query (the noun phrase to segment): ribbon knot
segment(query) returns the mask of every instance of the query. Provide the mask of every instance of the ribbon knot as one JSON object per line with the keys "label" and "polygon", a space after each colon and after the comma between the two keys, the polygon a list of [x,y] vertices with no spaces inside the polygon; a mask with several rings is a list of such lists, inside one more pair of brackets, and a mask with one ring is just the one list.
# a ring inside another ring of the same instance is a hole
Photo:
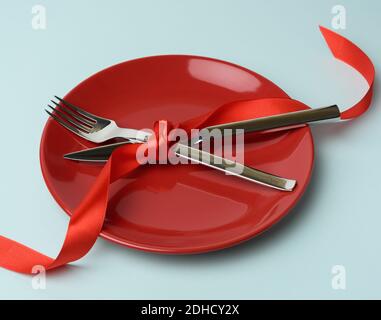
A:
{"label": "ribbon knot", "polygon": [[175,128],[173,124],[167,120],[159,120],[154,123],[153,129],[153,133],[148,140],[147,146],[147,150],[149,159],[149,163],[162,164],[167,164],[170,156],[174,156],[169,154],[170,147],[177,141],[172,141],[170,135],[173,129]]}

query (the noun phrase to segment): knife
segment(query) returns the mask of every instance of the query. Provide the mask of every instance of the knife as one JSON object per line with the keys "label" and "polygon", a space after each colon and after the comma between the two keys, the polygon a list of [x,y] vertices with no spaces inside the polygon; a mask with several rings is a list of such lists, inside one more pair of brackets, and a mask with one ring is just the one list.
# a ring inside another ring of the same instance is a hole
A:
{"label": "knife", "polygon": [[[235,162],[235,161],[223,158],[184,144],[178,143],[174,153],[180,157],[191,160],[194,163],[198,163],[224,172],[228,175],[236,176],[240,178],[279,190],[286,191],[292,191],[296,185],[296,181],[291,179],[287,179],[258,170]],[[65,154],[64,158],[70,160],[92,162],[106,162],[114,150],[124,145],[134,143],[133,141],[123,141],[98,147],[86,149],[81,151]]]}

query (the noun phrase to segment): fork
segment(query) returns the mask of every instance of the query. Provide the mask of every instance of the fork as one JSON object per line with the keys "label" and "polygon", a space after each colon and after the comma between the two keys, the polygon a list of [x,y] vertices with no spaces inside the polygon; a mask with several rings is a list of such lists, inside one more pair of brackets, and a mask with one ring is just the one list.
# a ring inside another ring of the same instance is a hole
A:
{"label": "fork", "polygon": [[[53,100],[50,101],[56,106],[54,107],[48,104],[48,106],[51,110],[56,112],[58,116],[47,110],[45,110],[48,114],[64,127],[70,131],[85,139],[95,143],[102,143],[113,138],[122,138],[137,142],[146,142],[148,138],[146,133],[139,130],[118,127],[115,121],[97,116],[82,109],[56,96],[54,97],[62,103],[60,104]],[[60,111],[59,106],[64,111]]]}
{"label": "fork", "polygon": [[[150,134],[140,130],[118,127],[115,121],[97,116],[61,98],[54,96],[59,102],[51,100],[55,107],[48,104],[50,110],[44,109],[52,118],[62,126],[71,132],[89,141],[96,143],[102,143],[114,138],[122,138],[134,143],[143,143],[147,141]],[[242,164],[234,163],[241,170],[238,174],[236,170],[232,170],[232,160],[226,159],[212,155],[206,152],[198,150],[187,145],[178,143],[176,154],[181,157],[186,158],[207,166],[224,172],[265,186],[284,191],[292,191],[296,184],[295,180],[284,178],[274,175],[246,166]]]}

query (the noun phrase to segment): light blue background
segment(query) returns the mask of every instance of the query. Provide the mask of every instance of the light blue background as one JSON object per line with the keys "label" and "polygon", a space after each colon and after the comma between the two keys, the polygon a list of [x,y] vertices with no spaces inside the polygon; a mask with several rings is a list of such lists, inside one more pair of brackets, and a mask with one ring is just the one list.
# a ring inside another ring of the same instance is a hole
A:
{"label": "light blue background", "polygon": [[[210,0],[74,1],[0,1],[0,38],[1,138],[1,201],[0,234],[10,237],[54,257],[59,250],[66,231],[68,219],[51,197],[42,179],[38,160],[39,141],[46,118],[43,109],[53,94],[63,95],[78,83],[99,70],[122,61],[144,56],[172,53],[204,55],[233,62],[261,73],[276,83],[294,98],[316,107],[337,103],[341,106],[349,106],[358,100],[366,90],[365,81],[348,67],[332,58],[317,28],[318,23],[330,27],[332,5],[343,4],[347,11],[347,29],[340,32],[361,46],[374,61],[377,70],[380,66],[381,44],[379,38],[381,27],[381,1],[298,1]],[[316,165],[309,189],[295,209],[283,221],[261,236],[242,245],[215,253],[193,256],[161,256],[128,249],[100,239],[88,255],[72,266],[48,274],[46,290],[33,290],[30,277],[0,269],[0,298],[29,298],[33,299],[76,298],[178,299],[187,298],[240,299],[381,298],[381,257],[380,160],[381,118],[379,92],[381,88],[377,82],[375,89],[376,94],[372,109],[362,118],[352,123],[315,127],[313,131],[316,145]],[[36,31],[31,28],[32,6],[40,3],[47,7],[47,31]],[[345,265],[347,273],[347,289],[339,291],[331,288],[331,267],[338,264]]]}

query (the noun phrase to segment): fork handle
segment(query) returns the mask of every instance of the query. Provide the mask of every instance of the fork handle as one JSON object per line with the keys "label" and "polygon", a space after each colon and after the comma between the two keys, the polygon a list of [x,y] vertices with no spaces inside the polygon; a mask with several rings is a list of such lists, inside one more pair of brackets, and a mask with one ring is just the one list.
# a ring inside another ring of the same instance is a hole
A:
{"label": "fork handle", "polygon": [[244,132],[247,133],[291,126],[305,124],[317,121],[332,119],[340,117],[340,111],[337,105],[333,105],[328,107],[318,108],[286,113],[282,114],[259,118],[235,122],[212,126],[202,129],[210,132],[214,129],[218,129],[222,130],[227,129],[235,130],[240,129],[244,129]]}

